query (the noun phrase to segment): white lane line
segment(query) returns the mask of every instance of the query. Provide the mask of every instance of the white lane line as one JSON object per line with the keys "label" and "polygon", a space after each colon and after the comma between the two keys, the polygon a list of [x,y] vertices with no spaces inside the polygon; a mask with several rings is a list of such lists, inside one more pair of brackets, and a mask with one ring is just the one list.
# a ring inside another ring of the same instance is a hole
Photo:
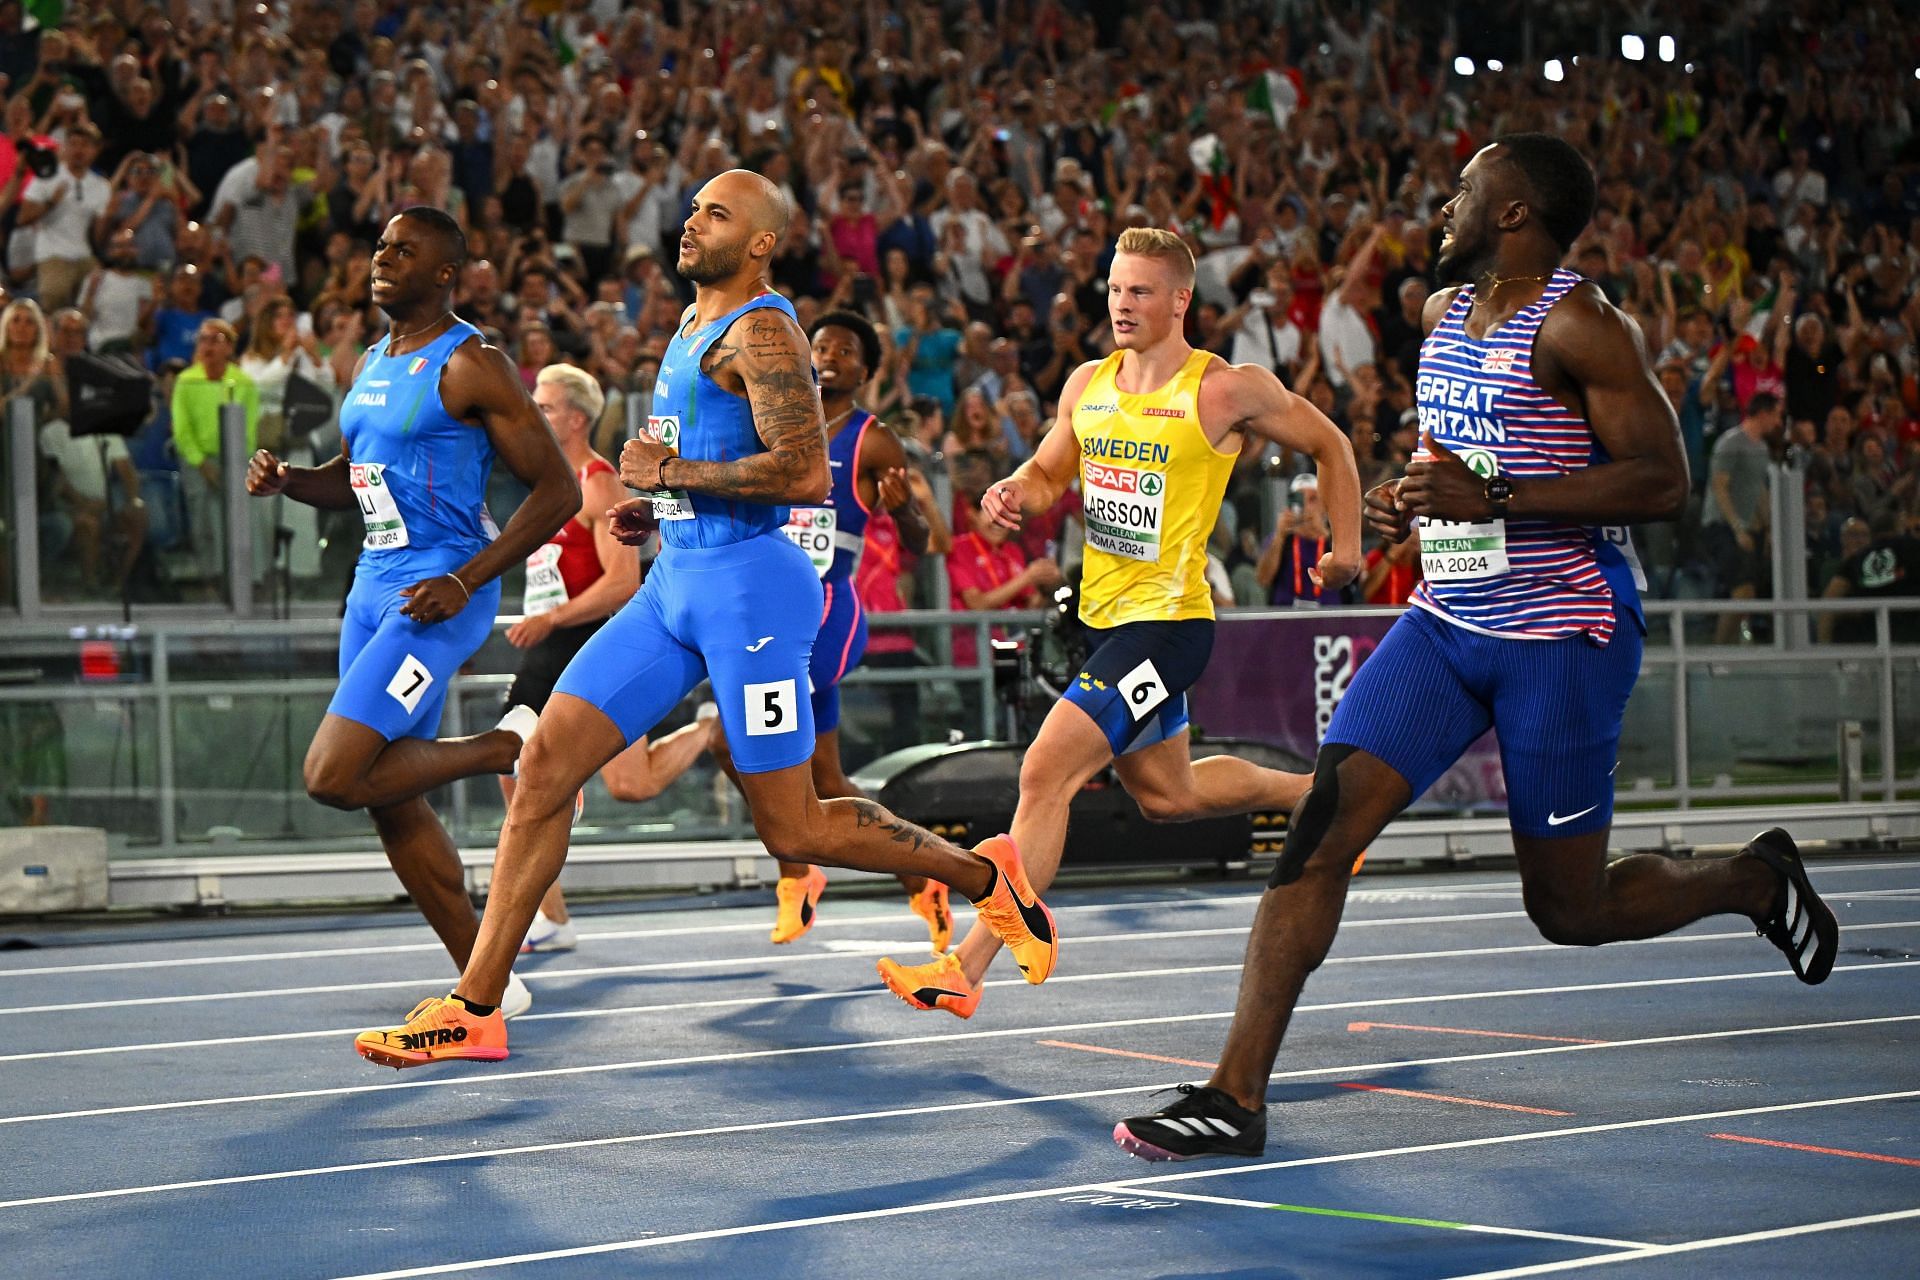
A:
{"label": "white lane line", "polygon": [[[1589,1244],[1622,1249],[1644,1249],[1657,1247],[1644,1242],[1473,1223],[1415,1218],[1402,1215],[1362,1213],[1316,1208],[1303,1210],[1299,1207],[1280,1203],[1170,1191],[1156,1188],[1146,1193],[1150,1197],[1272,1211],[1302,1211],[1337,1218],[1394,1222],[1404,1224],[1430,1226],[1434,1228],[1571,1243]],[[1134,1190],[1121,1184],[1110,1183],[1099,1190],[1133,1196]]]}
{"label": "white lane line", "polygon": [[1629,1252],[1605,1254],[1550,1263],[1476,1273],[1455,1280],[1508,1280],[1604,1265],[1789,1238],[1797,1236],[1858,1228],[1920,1218],[1920,1208],[1914,1208],[1810,1223],[1666,1245],[1647,1245]]}
{"label": "white lane line", "polygon": [[[515,1025],[557,1020],[590,1020],[651,1014],[854,999],[887,994],[876,988],[795,993],[774,999],[765,995],[665,1003],[556,1010],[524,1014],[515,1019]],[[231,1045],[261,1045],[291,1041],[353,1036],[365,1028],[355,1027],[271,1033],[0,1054],[0,1063],[73,1058],[137,1052],[208,1048]],[[1333,966],[1532,954],[1585,955],[1584,950],[1550,942],[1499,947],[1482,947],[1330,957],[1323,965]],[[1235,972],[1244,966],[1238,961],[1230,963],[1055,975],[1048,980],[1054,985]],[[1686,943],[1752,939],[1751,930],[1718,933],[1676,934],[1615,944],[1616,949]],[[1844,925],[1845,933],[1920,927],[1920,920]],[[987,988],[1026,987],[1024,979],[987,980]],[[534,986],[542,985],[536,974]]]}
{"label": "white lane line", "polygon": [[[0,967],[0,980],[22,977],[359,956],[441,952],[444,948],[439,942],[426,942],[106,962],[12,968]],[[1389,903],[1413,900],[1468,900],[1491,893],[1518,895],[1518,881],[1503,880],[1425,887],[1394,888],[1388,884],[1354,889],[1349,895],[1350,904],[1371,901]],[[1075,904],[1054,908],[1056,914],[1168,907],[1208,907],[1258,903],[1262,894],[1251,889],[1244,893],[1186,898],[1168,898],[1095,904]],[[764,921],[651,929],[625,929],[581,932],[582,940],[598,941],[764,932]],[[862,927],[874,924],[919,924],[918,916],[882,913],[848,916],[830,916],[817,922],[815,929]],[[1813,866],[1823,872],[1902,869],[1920,869],[1920,863],[1827,865],[1816,862]],[[1920,890],[1886,889],[1824,894],[1830,898],[1895,896]],[[151,945],[178,945],[185,940],[168,940]],[[971,918],[964,909],[956,912],[956,920]],[[1342,927],[1349,928],[1362,921],[1347,921]],[[105,942],[82,945],[125,945]]]}
{"label": "white lane line", "polygon": [[[437,991],[449,986],[449,974],[442,974],[409,979],[246,990],[2,1007],[0,1016],[71,1012],[99,1009],[199,1003],[364,991],[429,988]],[[847,953],[827,951],[739,956],[575,968],[545,968],[524,973],[539,985],[552,981],[730,967],[782,966],[851,958]],[[1246,935],[1251,926],[1227,926],[1219,928],[1123,932],[1078,936],[1062,933],[1063,942],[1075,946],[1099,943],[1130,942]],[[1348,922],[1342,930],[1365,928],[1457,922],[1476,922],[1525,918],[1524,911],[1415,916]]]}
{"label": "white lane line", "polygon": [[[1232,1011],[1167,1015],[861,1041],[689,1055],[564,1067],[471,1073],[375,1085],[343,1086],[0,1116],[0,1125],[180,1110],[319,1097],[331,1097],[450,1086],[462,1087],[512,1080],[569,1077],[654,1068],[833,1054],[885,1048],[997,1039],[1012,1036],[1040,1037],[1110,1028],[1173,1025],[1231,1018]],[[1298,1006],[1301,1011],[1368,1009],[1520,997],[1655,988],[1791,977],[1790,971],[1772,969],[1756,972],[1415,996],[1355,1000]],[[1893,970],[1920,966],[1920,961],[1898,961],[1834,967],[1833,974]],[[1514,1055],[1595,1048],[1581,1043],[1511,1051]],[[1860,1022],[1907,1021],[1899,1016]],[[1607,1043],[1634,1044],[1631,1040]]]}
{"label": "white lane line", "polygon": [[[591,1256],[842,1223],[900,1217],[1120,1188],[1132,1191],[1166,1182],[1326,1164],[1362,1161],[1635,1129],[1669,1126],[1747,1116],[1920,1097],[1920,1090],[1824,1099],[1719,1112],[1697,1113],[1427,1144],[1209,1170],[1192,1173],[1061,1186],[941,1200],[652,1237],[346,1276],[337,1280],[399,1280],[502,1268],[526,1263]],[[1663,1246],[1661,1251],[1684,1251],[1688,1245]],[[1628,1255],[1600,1255],[1600,1261]],[[1694,1247],[1711,1247],[1710,1241]]]}
{"label": "white lane line", "polygon": [[[447,1164],[509,1156],[583,1150],[676,1139],[744,1134],[1062,1102],[1145,1093],[1171,1087],[1172,1082],[1022,1097],[906,1107],[793,1119],[749,1122],[672,1131],[510,1146],[185,1181],[23,1198],[0,1202],[0,1210],[72,1202],[425,1165]],[[1920,1020],[1920,1014],[1678,1034],[1595,1044],[1450,1055],[1411,1060],[1389,1060],[1275,1072],[1269,1079],[1279,1081],[1434,1066],[1454,1066],[1558,1052],[1611,1050],[1845,1028]]]}
{"label": "white lane line", "polygon": [[[6,978],[309,959],[444,951],[444,945],[436,942],[326,948],[13,968],[0,968],[0,979]],[[754,922],[662,928],[583,931],[578,936],[585,942],[766,932],[768,927],[764,920]],[[1257,904],[1260,894],[1251,892],[1243,894],[1096,904],[1076,904],[1053,908],[1055,914],[1192,906],[1213,907],[1240,903]],[[919,917],[889,912],[826,917],[816,921],[815,929],[851,928],[885,924],[924,926]],[[954,912],[956,923],[973,919],[973,912],[962,907]],[[186,940],[167,940],[155,945],[178,945]],[[83,945],[117,945],[109,943]]]}

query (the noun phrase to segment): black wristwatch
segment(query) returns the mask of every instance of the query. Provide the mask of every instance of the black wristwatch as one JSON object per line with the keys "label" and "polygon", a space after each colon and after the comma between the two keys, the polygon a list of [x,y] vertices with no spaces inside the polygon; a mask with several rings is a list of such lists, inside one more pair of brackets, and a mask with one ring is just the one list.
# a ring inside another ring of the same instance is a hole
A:
{"label": "black wristwatch", "polygon": [[1496,518],[1504,520],[1508,515],[1508,506],[1513,495],[1514,488],[1511,480],[1504,476],[1496,474],[1485,481],[1484,495],[1492,510],[1492,515]]}

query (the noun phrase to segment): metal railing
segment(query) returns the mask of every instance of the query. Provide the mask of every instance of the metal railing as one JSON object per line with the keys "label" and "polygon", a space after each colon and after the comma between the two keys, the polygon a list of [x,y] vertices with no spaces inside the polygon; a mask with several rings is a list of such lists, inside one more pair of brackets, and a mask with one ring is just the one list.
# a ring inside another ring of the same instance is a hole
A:
{"label": "metal railing", "polygon": [[[68,627],[15,623],[0,638],[0,803],[39,793],[51,820],[107,827],[120,856],[308,851],[374,847],[364,816],[322,809],[301,792],[298,766],[334,685],[338,621],[299,619]],[[1895,645],[1896,620],[1920,613],[1917,601],[1867,605],[1855,601],[1649,603],[1650,637],[1621,752],[1617,794],[1622,807],[1699,807],[1768,800],[1907,799],[1920,796],[1920,645]],[[844,684],[847,766],[911,742],[1000,736],[1005,726],[990,664],[862,666]],[[704,765],[670,792],[644,806],[620,806],[594,791],[581,842],[724,838],[748,834],[744,814]],[[1773,644],[1715,645],[1704,638],[1722,614],[1781,619],[1830,613],[1872,616],[1872,644],[1799,646],[1776,624]],[[441,732],[452,737],[491,724],[517,654],[496,636],[454,684]],[[1025,630],[1046,614],[913,612],[870,617],[873,635],[906,628],[928,654],[957,626],[972,629],[981,656],[993,627]],[[491,778],[454,785],[435,799],[459,842],[490,845],[501,805]],[[1368,619],[1377,627],[1391,610],[1226,611],[1221,631],[1253,622]],[[696,694],[666,724],[692,717]],[[1306,670],[1279,677],[1312,680]]]}

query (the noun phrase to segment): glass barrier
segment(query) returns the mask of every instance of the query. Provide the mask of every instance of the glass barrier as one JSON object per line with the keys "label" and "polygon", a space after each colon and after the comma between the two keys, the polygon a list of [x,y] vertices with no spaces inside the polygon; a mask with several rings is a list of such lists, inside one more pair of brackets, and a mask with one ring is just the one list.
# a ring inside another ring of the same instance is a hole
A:
{"label": "glass barrier", "polygon": [[[338,621],[313,619],[149,626],[12,626],[0,635],[0,824],[73,823],[107,828],[118,856],[376,848],[366,815],[325,808],[306,796],[301,773],[308,745],[336,686]],[[1839,799],[1849,785],[1865,800],[1920,798],[1920,646],[1719,647],[1681,644],[1652,646],[1627,711],[1616,782],[1623,807]],[[982,629],[988,619],[1028,635],[1044,615],[914,613],[878,615],[869,620],[875,652],[842,685],[841,754],[850,776],[878,757],[908,746],[1006,736],[1013,708],[990,668],[937,666],[933,658],[953,628]],[[1349,654],[1337,634],[1376,636],[1393,618],[1377,611],[1227,614],[1219,629],[1211,672],[1194,691],[1195,723],[1210,733],[1256,737],[1311,756],[1323,689],[1343,688]],[[615,798],[604,775],[589,782],[585,815],[575,837],[581,843],[743,837],[751,829],[740,796],[705,757],[655,795],[639,804]],[[519,658],[501,626],[461,673],[440,732],[450,737],[493,726]],[[483,776],[452,785],[429,797],[461,845],[490,846],[504,813],[499,779]],[[1482,749],[1428,799],[1425,809],[1498,814],[1504,793],[1491,749]],[[1711,611],[1662,603],[1652,621],[1686,638],[1717,625]],[[654,739],[695,721],[705,688],[682,700]],[[1017,707],[1030,734],[1050,700],[1031,686]],[[1858,725],[1857,772],[1840,737],[1845,725]]]}

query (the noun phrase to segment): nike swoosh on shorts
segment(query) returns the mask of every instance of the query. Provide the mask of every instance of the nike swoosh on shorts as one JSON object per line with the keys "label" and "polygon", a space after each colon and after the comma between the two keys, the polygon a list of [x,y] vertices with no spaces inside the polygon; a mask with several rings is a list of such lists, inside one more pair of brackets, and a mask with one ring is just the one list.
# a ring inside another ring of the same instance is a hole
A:
{"label": "nike swoosh on shorts", "polygon": [[1591,813],[1600,806],[1596,804],[1575,813],[1563,816],[1550,812],[1547,821],[1550,826],[1560,826]]}

